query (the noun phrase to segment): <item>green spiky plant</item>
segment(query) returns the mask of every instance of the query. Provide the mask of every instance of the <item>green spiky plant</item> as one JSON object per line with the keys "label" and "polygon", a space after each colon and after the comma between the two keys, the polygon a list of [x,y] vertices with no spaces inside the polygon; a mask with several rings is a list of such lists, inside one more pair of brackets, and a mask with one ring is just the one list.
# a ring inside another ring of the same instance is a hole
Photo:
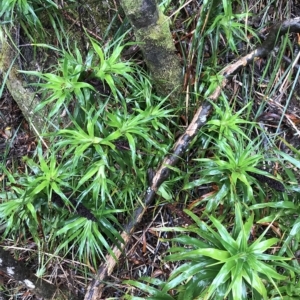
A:
{"label": "green spiky plant", "polygon": [[[146,161],[146,165],[142,166],[142,159],[136,156],[135,140],[140,136],[134,133],[124,132],[124,137],[129,136],[128,150],[117,150],[112,141],[100,143],[101,137],[93,137],[93,143],[85,142],[79,132],[70,130],[61,132],[61,140],[58,145],[60,151],[65,151],[64,159],[57,160],[57,152],[48,156],[41,153],[42,147],[38,146],[38,164],[29,158],[26,162],[28,169],[28,173],[18,181],[14,180],[15,184],[23,186],[15,189],[8,194],[1,194],[2,200],[0,208],[3,224],[5,231],[4,236],[18,234],[16,233],[27,228],[36,241],[40,238],[39,231],[43,230],[44,235],[50,244],[56,245],[55,249],[59,254],[63,248],[63,253],[68,253],[68,249],[78,247],[74,252],[79,260],[91,259],[93,265],[97,266],[97,258],[104,253],[103,248],[110,252],[110,244],[116,244],[122,241],[118,232],[121,229],[116,217],[118,213],[132,210],[136,200],[135,191],[142,190],[145,178],[141,170],[137,170],[137,175],[133,174],[137,163],[145,170],[151,164],[151,160]],[[76,208],[81,202],[93,214],[96,220],[92,220],[78,214]],[[115,160],[122,161],[122,179],[114,164]],[[58,196],[63,200],[59,206],[53,199]],[[64,142],[72,147],[63,147]],[[148,127],[149,118],[144,124]],[[116,131],[116,138],[121,135]],[[40,216],[43,216],[43,221],[39,220]],[[148,138],[146,131],[144,138]],[[153,116],[154,121],[159,119]],[[155,152],[151,147],[151,153]],[[76,199],[75,203],[70,199]],[[154,147],[157,142],[153,141]],[[90,246],[86,247],[87,241]],[[24,233],[24,237],[29,235]]]}
{"label": "green spiky plant", "polygon": [[109,44],[103,48],[91,39],[93,49],[90,50],[85,59],[83,58],[79,49],[75,45],[75,55],[71,52],[63,51],[60,63],[57,67],[56,73],[44,73],[36,71],[19,71],[28,75],[36,76],[42,81],[31,85],[40,87],[40,92],[44,94],[46,99],[39,104],[35,109],[37,111],[41,109],[46,105],[55,103],[50,110],[49,117],[55,115],[61,109],[63,105],[68,106],[69,103],[76,98],[80,106],[87,107],[89,99],[85,99],[88,94],[87,88],[96,93],[95,88],[90,84],[84,81],[90,79],[97,79],[102,82],[103,86],[108,85],[110,91],[117,100],[124,81],[134,84],[135,78],[131,74],[134,70],[131,66],[131,62],[122,62],[119,56],[126,45],[122,45],[123,36],[120,39]]}
{"label": "green spiky plant", "polygon": [[[251,135],[255,133],[256,127],[254,123],[247,120],[248,116],[243,113],[247,110],[251,103],[250,103],[235,113],[233,113],[225,96],[221,104],[212,104],[216,111],[203,130],[204,143],[202,147],[207,147],[206,151],[201,154],[210,153],[209,157],[198,158],[194,159],[195,165],[190,170],[185,179],[184,190],[190,190],[200,186],[213,184],[217,187],[213,193],[207,197],[193,202],[190,208],[200,205],[206,204],[206,211],[214,211],[219,205],[229,201],[226,205],[231,205],[235,195],[239,195],[244,202],[250,204],[256,201],[254,195],[253,184],[260,194],[259,198],[263,200],[264,190],[264,183],[255,178],[263,175],[276,181],[276,178],[261,168],[266,160],[270,161],[270,155],[261,150],[260,137],[251,141]],[[194,179],[192,180],[188,179],[189,173]]]}
{"label": "green spiky plant", "polygon": [[[165,120],[171,120],[173,109],[168,108],[168,98],[162,99],[153,94],[149,76],[138,67],[120,59],[125,34],[103,47],[91,39],[91,48],[85,58],[75,44],[73,51],[58,51],[61,55],[57,66],[52,68],[53,72],[45,73],[25,70],[24,73],[37,76],[41,81],[35,85],[40,88],[40,93],[46,98],[35,109],[40,110],[46,106],[50,106],[49,120],[58,118],[63,109],[70,119],[68,127],[43,136],[51,146],[47,151],[40,142],[33,157],[24,159],[26,170],[25,174],[10,178],[11,192],[1,194],[0,212],[4,235],[12,237],[21,234],[24,238],[32,236],[38,246],[47,243],[52,251],[59,255],[72,254],[74,258],[96,268],[100,258],[111,252],[111,246],[123,243],[120,234],[121,228],[118,219],[121,212],[124,220],[134,208],[146,183],[146,170],[159,160],[168,151],[169,141],[173,136]],[[83,80],[97,79],[110,92],[104,95],[91,84]],[[72,115],[68,105],[74,105]],[[3,167],[5,174],[10,172]]]}
{"label": "green spiky plant", "polygon": [[[272,224],[254,241],[250,235],[254,224],[254,216],[253,212],[244,223],[241,204],[235,202],[234,227],[228,231],[216,217],[207,216],[211,224],[203,221],[191,211],[185,211],[194,221],[196,225],[191,225],[187,228],[177,227],[156,229],[160,231],[169,231],[181,233],[177,237],[172,239],[172,243],[178,243],[184,246],[175,246],[169,249],[170,255],[165,257],[165,261],[172,262],[182,261],[182,265],[173,271],[167,282],[163,282],[157,279],[145,279],[148,284],[132,281],[125,281],[150,295],[150,299],[230,299],[235,300],[248,298],[250,293],[252,299],[268,299],[268,287],[270,283],[280,295],[278,283],[287,279],[287,275],[293,277],[295,273],[299,273],[299,269],[292,267],[287,263],[291,258],[269,254],[273,247],[281,241],[277,238],[266,238]],[[281,267],[281,272],[276,271],[276,267]],[[193,238],[185,233],[193,233]]]}

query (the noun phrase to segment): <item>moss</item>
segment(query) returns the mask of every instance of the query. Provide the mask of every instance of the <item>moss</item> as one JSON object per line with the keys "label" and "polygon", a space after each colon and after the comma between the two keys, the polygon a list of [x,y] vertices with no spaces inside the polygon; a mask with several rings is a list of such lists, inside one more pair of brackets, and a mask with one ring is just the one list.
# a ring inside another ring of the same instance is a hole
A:
{"label": "moss", "polygon": [[169,20],[160,10],[159,13],[159,17],[156,25],[152,28],[151,29],[149,37],[155,40],[156,40],[160,41],[158,42],[164,45],[164,47],[173,51],[174,49],[174,45],[171,34],[169,24]]}
{"label": "moss", "polygon": [[143,0],[121,0],[121,4],[124,10],[127,15],[135,15],[140,16],[141,9],[142,3],[145,1]]}
{"label": "moss", "polygon": [[151,25],[156,24],[158,17],[158,8],[155,0],[144,0],[136,1],[124,0],[121,2],[123,8],[131,23],[134,27],[138,29],[151,26]]}
{"label": "moss", "polygon": [[161,12],[159,12],[159,17],[157,22],[155,25],[140,29],[136,31],[137,40],[142,42],[145,58],[152,73],[153,78],[159,86],[159,90],[166,96],[178,88],[182,84],[181,69],[179,59],[176,55],[172,37],[170,32],[168,18]]}

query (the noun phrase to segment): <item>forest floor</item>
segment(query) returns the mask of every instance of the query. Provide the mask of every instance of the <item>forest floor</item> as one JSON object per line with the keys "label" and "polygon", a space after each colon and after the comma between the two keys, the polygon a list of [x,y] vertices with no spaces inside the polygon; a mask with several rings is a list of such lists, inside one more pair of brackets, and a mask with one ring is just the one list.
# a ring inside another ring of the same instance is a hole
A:
{"label": "forest floor", "polygon": [[[300,38],[299,34],[290,34],[284,50],[279,46],[266,58],[262,58],[235,75],[224,91],[233,105],[232,112],[237,112],[248,104],[246,97],[251,98],[252,103],[250,117],[247,121],[256,121],[270,136],[280,135],[281,142],[277,139],[276,146],[282,151],[298,159],[300,146],[300,102],[299,59]],[[142,296],[142,293],[124,283],[123,280],[137,280],[145,276],[167,280],[173,270],[181,264],[176,262],[163,262],[163,258],[173,243],[162,239],[172,239],[176,234],[172,232],[160,232],[152,229],[163,227],[187,227],[193,224],[192,218],[183,211],[190,207],[195,215],[201,216],[206,207],[205,200],[218,190],[216,183],[207,184],[185,190],[175,186],[172,193],[176,199],[168,201],[158,196],[154,205],[148,208],[141,222],[134,232],[125,252],[113,273],[107,281],[102,295],[103,299],[121,299],[126,294]],[[2,163],[13,174],[27,172],[23,157],[32,157],[38,145],[38,139],[30,129],[20,110],[6,89],[3,89],[0,101],[0,152]],[[171,18],[172,30],[177,52],[181,59],[184,71],[184,81],[183,92],[187,100],[198,77],[196,52],[192,55],[192,45],[197,37],[193,34],[196,29],[203,1],[181,1],[181,5],[171,5],[166,12]],[[272,24],[300,16],[300,3],[296,1],[256,1],[248,0],[243,2],[251,10],[252,16],[240,17],[239,22],[243,24],[247,23],[262,40]],[[249,43],[242,41],[237,45],[238,55],[229,46],[224,27],[219,32],[220,38],[216,47],[218,53],[211,53],[214,47],[208,33],[203,48],[202,63],[205,67],[201,76],[205,77],[210,65],[214,61],[213,69],[209,76],[245,55],[258,45],[251,42],[252,36],[247,32]],[[63,258],[58,264],[48,265],[47,277],[60,283],[70,283],[70,273],[75,274],[72,283],[75,290],[83,293],[91,278],[78,275]],[[2,245],[16,249],[20,260],[28,261],[28,267],[34,270],[37,263],[37,257],[31,258],[32,254],[28,247],[34,240],[28,240],[27,247],[23,242],[18,245],[18,238],[7,238]],[[9,299],[37,299],[26,290],[21,288],[5,274],[0,274],[0,284],[19,294],[17,298],[5,296]],[[181,111],[178,119],[181,129],[185,129],[195,109],[186,101],[187,112]],[[228,213],[228,218],[222,221],[229,228],[233,221],[233,215],[222,201],[214,213],[219,216]],[[184,169],[183,165],[193,167],[192,159],[199,156],[199,149],[191,148],[180,168]],[[278,174],[288,182],[284,174],[284,168],[275,162],[268,170],[274,177]],[[292,61],[295,67],[289,74],[290,78],[296,78],[296,84],[291,80],[285,83],[282,78]],[[245,13],[240,6],[233,1],[232,8],[239,14]],[[133,58],[137,63],[142,64],[142,54],[136,51]],[[214,153],[212,148],[205,151],[204,157],[212,157]],[[263,231],[265,225],[257,226],[257,234]],[[94,267],[88,266],[92,275],[97,271]],[[197,174],[193,174],[190,179],[197,180]],[[4,187],[4,173],[0,177]],[[282,63],[277,63],[280,55]],[[196,100],[193,105],[200,105]],[[300,177],[296,170],[296,178]],[[126,221],[120,217],[120,222]],[[287,164],[286,168],[293,169]],[[262,143],[266,143],[267,138]],[[264,81],[259,80],[263,77]]]}

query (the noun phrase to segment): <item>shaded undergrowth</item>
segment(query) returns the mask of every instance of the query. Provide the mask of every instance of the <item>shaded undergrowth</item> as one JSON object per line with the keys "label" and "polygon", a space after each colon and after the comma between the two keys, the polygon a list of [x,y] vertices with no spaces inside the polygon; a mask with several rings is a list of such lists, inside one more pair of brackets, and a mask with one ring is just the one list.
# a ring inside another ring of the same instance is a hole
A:
{"label": "shaded undergrowth", "polygon": [[[282,20],[276,7],[281,4],[285,18],[291,18],[297,9],[296,4],[290,11],[289,1],[264,1],[263,5],[250,1],[225,1],[161,1],[161,6],[172,21],[175,44],[181,58],[184,72],[183,97],[176,105],[158,94],[152,86],[151,78],[141,61],[141,54],[133,50],[132,34],[126,22],[114,34],[105,33],[103,41],[97,40],[85,31],[80,32],[90,45],[86,51],[66,38],[67,31],[54,29],[59,45],[49,45],[57,58],[56,63],[47,70],[23,70],[24,75],[36,78],[35,88],[42,101],[37,110],[49,105],[48,130],[35,141],[28,155],[11,164],[13,154],[5,150],[1,167],[0,219],[3,246],[17,246],[14,255],[30,261],[39,277],[46,276],[57,267],[62,271],[72,269],[76,271],[75,284],[78,289],[84,285],[113,246],[122,243],[120,232],[148,186],[148,172],[157,167],[191,119],[196,108],[206,96],[212,93],[221,80],[218,72],[229,63],[237,60],[262,42],[271,19],[276,22]],[[156,203],[144,219],[150,221],[138,228],[114,278],[105,291],[106,297],[160,299],[289,299],[299,294],[299,236],[298,181],[299,157],[298,126],[299,122],[298,91],[298,41],[296,35],[285,35],[268,58],[258,60],[237,74],[223,92],[214,108],[212,115],[170,177],[159,189]],[[14,6],[6,6],[6,10],[0,11],[5,24],[28,18],[30,22],[21,24],[22,33],[32,35],[32,23],[39,27],[35,39],[45,47],[45,32],[38,16],[46,8],[39,1],[25,2],[28,13],[25,17],[17,1]],[[55,18],[50,17],[50,24],[64,26],[61,10],[50,1],[45,1],[54,11]],[[10,135],[11,124],[3,129],[3,140],[10,146],[23,129],[17,129]],[[132,49],[132,57],[128,62],[127,55]],[[121,55],[126,49],[126,59]]]}

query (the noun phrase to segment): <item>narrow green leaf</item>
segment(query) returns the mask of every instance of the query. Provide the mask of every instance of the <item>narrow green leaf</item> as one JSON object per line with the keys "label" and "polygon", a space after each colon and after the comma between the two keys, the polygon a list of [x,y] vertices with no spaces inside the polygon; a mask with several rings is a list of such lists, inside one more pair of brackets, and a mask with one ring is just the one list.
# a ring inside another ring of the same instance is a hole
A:
{"label": "narrow green leaf", "polygon": [[34,206],[33,206],[31,202],[27,202],[26,205],[27,208],[30,212],[36,223],[38,223],[36,212],[36,210]]}
{"label": "narrow green leaf", "polygon": [[232,270],[234,266],[234,262],[232,261],[225,263],[209,287],[206,294],[204,298],[206,300],[211,299],[211,297],[215,292],[218,287],[226,282],[230,277],[231,270]]}
{"label": "narrow green leaf", "polygon": [[281,275],[278,273],[272,268],[266,264],[258,260],[257,260],[255,265],[252,264],[250,265],[252,269],[259,273],[263,274],[269,278],[270,279],[272,278],[280,280],[284,280],[288,277],[286,276]]}
{"label": "narrow green leaf", "polygon": [[253,253],[257,253],[255,252],[262,253],[268,249],[279,241],[279,239],[275,238],[270,238],[272,239],[265,240],[260,242],[258,238],[249,248],[249,252],[250,251]]}
{"label": "narrow green leaf", "polygon": [[292,157],[286,153],[285,153],[281,151],[276,151],[278,154],[282,156],[285,160],[289,162],[295,166],[299,169],[300,169],[300,161]]}
{"label": "narrow green leaf", "polygon": [[295,210],[299,207],[292,202],[290,201],[279,201],[277,202],[270,202],[255,204],[249,207],[250,210],[256,209],[260,209],[268,207],[270,207],[282,209],[291,209]]}
{"label": "narrow green leaf", "polygon": [[132,162],[135,169],[136,152],[136,148],[135,141],[133,137],[130,133],[125,133],[125,135],[128,141],[130,148],[131,152]]}
{"label": "narrow green leaf", "polygon": [[232,253],[235,249],[238,249],[238,246],[236,242],[227,231],[225,227],[215,218],[211,216],[209,217],[217,229],[222,239],[221,238],[221,242],[226,249]]}
{"label": "narrow green leaf", "polygon": [[200,272],[204,268],[203,264],[199,263],[201,264],[189,265],[189,266],[185,271],[181,270],[182,272],[177,276],[168,282],[167,282],[165,286],[163,287],[162,292],[166,292],[174,288],[179,285],[183,282],[188,279],[192,276]]}
{"label": "narrow green leaf", "polygon": [[220,250],[213,248],[205,248],[203,249],[198,249],[190,251],[186,251],[186,253],[182,253],[180,254],[183,260],[184,259],[196,259],[199,255],[207,256],[216,260],[222,262],[226,261],[230,256],[231,255],[227,252],[229,251]]}
{"label": "narrow green leaf", "polygon": [[44,180],[34,188],[30,193],[30,195],[34,195],[33,196],[38,194],[42,191],[47,187],[49,186],[49,182],[45,180]]}
{"label": "narrow green leaf", "polygon": [[64,225],[61,229],[56,232],[56,236],[58,236],[66,233],[70,230],[76,230],[82,226],[85,222],[87,222],[86,218],[82,217],[78,217],[80,218],[77,218],[73,221],[64,224]]}
{"label": "narrow green leaf", "polygon": [[263,300],[267,300],[267,291],[264,284],[262,280],[255,271],[251,269],[251,278],[252,276],[251,280],[247,274],[243,274],[243,276],[252,288],[254,288],[263,298]]}

